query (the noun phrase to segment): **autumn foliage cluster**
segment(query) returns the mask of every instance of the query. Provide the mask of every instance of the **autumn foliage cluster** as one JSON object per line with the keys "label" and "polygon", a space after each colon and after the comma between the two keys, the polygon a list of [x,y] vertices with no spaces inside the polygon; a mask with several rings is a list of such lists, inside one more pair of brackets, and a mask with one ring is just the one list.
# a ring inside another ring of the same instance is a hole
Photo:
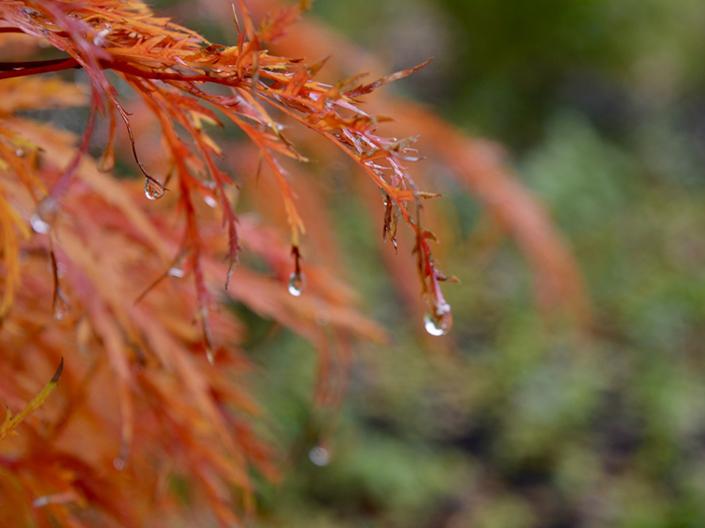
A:
{"label": "autumn foliage cluster", "polygon": [[[538,303],[546,309],[563,308],[582,321],[588,316],[575,267],[542,211],[506,169],[495,146],[464,137],[429,112],[408,102],[368,95],[388,83],[407,77],[423,65],[373,80],[343,71],[350,54],[376,68],[371,59],[311,22],[294,23],[307,5],[277,7],[274,2],[207,3],[226,22],[233,42],[219,45],[153,12],[139,0],[1,0],[0,5],[0,45],[9,62],[0,63],[0,400],[9,411],[0,431],[0,525],[125,526],[165,525],[184,516],[182,500],[169,484],[172,476],[187,476],[192,487],[190,509],[229,527],[253,511],[251,472],[277,479],[276,456],[258,439],[251,426],[261,411],[239,382],[249,365],[241,349],[243,327],[224,305],[234,300],[305,337],[320,353],[319,402],[340,398],[350,339],[385,340],[384,331],[355,308],[355,295],[332,270],[335,266],[334,237],[326,213],[325,166],[342,154],[358,167],[361,195],[379,221],[389,248],[383,254],[412,313],[434,336],[448,333],[453,318],[440,286],[447,278],[430,253],[436,237],[426,226],[426,212],[439,197],[424,187],[423,155],[436,158],[487,208],[489,218],[515,239],[534,271]],[[43,109],[87,108],[79,136],[41,119]],[[323,66],[345,79],[334,84],[315,80]],[[332,49],[331,60],[310,63],[298,57],[319,59]],[[235,141],[227,131],[234,126],[245,139]]]}

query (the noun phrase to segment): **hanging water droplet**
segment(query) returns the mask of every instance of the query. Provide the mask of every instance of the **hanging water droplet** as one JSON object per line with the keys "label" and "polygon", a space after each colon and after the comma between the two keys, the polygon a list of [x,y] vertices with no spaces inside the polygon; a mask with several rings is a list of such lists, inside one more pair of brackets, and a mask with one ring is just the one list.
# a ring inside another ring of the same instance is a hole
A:
{"label": "hanging water droplet", "polygon": [[301,296],[303,289],[303,278],[301,273],[292,272],[289,278],[288,286],[288,290],[289,294],[295,297]]}
{"label": "hanging water droplet", "polygon": [[208,362],[211,366],[215,364],[215,354],[211,347],[207,346],[209,347],[206,347],[206,358]]}
{"label": "hanging water droplet", "polygon": [[114,468],[118,471],[122,471],[125,469],[126,465],[126,459],[121,455],[119,456],[114,458],[113,460],[113,464]]}
{"label": "hanging water droplet", "polygon": [[30,224],[33,230],[34,231],[39,234],[44,234],[48,233],[51,227],[51,224],[55,218],[58,209],[56,200],[51,197],[47,197],[38,203],[36,211],[30,218]]}
{"label": "hanging water droplet", "polygon": [[168,271],[168,275],[171,277],[176,278],[183,278],[185,274],[184,270],[180,267],[176,266],[172,266]]}
{"label": "hanging water droplet", "polygon": [[31,216],[30,221],[31,226],[34,232],[40,234],[44,234],[48,233],[50,229],[50,225],[41,218],[38,213],[36,213]]}
{"label": "hanging water droplet", "polygon": [[21,158],[25,156],[26,154],[25,150],[23,148],[19,147],[15,150],[15,154],[16,156]]}
{"label": "hanging water droplet", "polygon": [[326,448],[320,445],[314,447],[309,451],[308,456],[310,461],[315,465],[321,467],[327,466],[331,460],[331,456],[330,451]]}
{"label": "hanging water droplet", "polygon": [[204,200],[205,204],[211,208],[216,208],[217,204],[216,200],[213,196],[209,195],[205,195]]}
{"label": "hanging water droplet", "polygon": [[424,327],[427,333],[432,336],[444,336],[449,332],[452,325],[452,315],[450,305],[444,303],[436,307],[424,316]]}
{"label": "hanging water droplet", "polygon": [[436,318],[429,314],[424,315],[424,326],[426,331],[429,335],[436,336],[443,336],[446,332],[439,323],[439,322]]}
{"label": "hanging water droplet", "polygon": [[60,321],[64,319],[70,311],[70,306],[69,304],[60,293],[55,300],[53,306],[53,315],[56,320]]}
{"label": "hanging water droplet", "polygon": [[155,180],[150,178],[145,179],[144,191],[146,198],[152,201],[158,200],[164,195],[165,189],[159,182]]}

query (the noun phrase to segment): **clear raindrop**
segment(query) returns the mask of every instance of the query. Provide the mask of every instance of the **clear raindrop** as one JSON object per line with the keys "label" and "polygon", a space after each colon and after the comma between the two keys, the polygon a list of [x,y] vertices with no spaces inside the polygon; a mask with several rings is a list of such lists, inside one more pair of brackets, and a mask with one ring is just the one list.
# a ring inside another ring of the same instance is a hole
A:
{"label": "clear raindrop", "polygon": [[50,497],[48,495],[46,496],[41,496],[35,499],[32,504],[34,508],[41,508],[49,504]]}
{"label": "clear raindrop", "polygon": [[40,234],[44,234],[48,233],[50,229],[50,225],[40,217],[40,216],[37,212],[31,216],[30,220],[30,224],[34,232]]}
{"label": "clear raindrop", "polygon": [[145,179],[144,191],[146,198],[152,201],[158,200],[164,195],[165,191],[164,186],[157,181],[150,178]]}
{"label": "clear raindrop", "polygon": [[211,208],[216,208],[217,204],[216,200],[213,196],[209,195],[205,195],[204,200],[205,204]]}
{"label": "clear raindrop", "polygon": [[122,471],[125,469],[126,465],[126,460],[124,456],[120,455],[120,456],[114,458],[113,460],[113,464],[114,468],[118,471]]}
{"label": "clear raindrop", "polygon": [[53,315],[56,320],[59,321],[63,320],[66,317],[70,310],[70,306],[68,302],[64,298],[62,294],[59,294],[56,298],[53,307]]}
{"label": "clear raindrop", "polygon": [[292,273],[289,278],[288,286],[288,290],[289,294],[295,297],[301,296],[303,289],[303,277],[301,273],[293,272]]}
{"label": "clear raindrop", "polygon": [[327,466],[331,460],[331,455],[330,451],[326,448],[320,445],[314,447],[309,451],[308,456],[310,461],[315,465],[321,467]]}
{"label": "clear raindrop", "polygon": [[437,306],[429,313],[424,316],[424,327],[427,333],[432,336],[444,336],[449,332],[452,325],[452,315],[450,305],[444,303],[441,305]]}
{"label": "clear raindrop", "polygon": [[35,233],[42,234],[48,233],[51,228],[51,224],[55,217],[58,209],[56,200],[51,197],[47,197],[40,201],[34,214],[30,218],[30,225]]}
{"label": "clear raindrop", "polygon": [[93,40],[93,44],[99,47],[104,47],[107,42],[107,38],[113,28],[109,25],[107,25],[96,34]]}
{"label": "clear raindrop", "polygon": [[185,274],[184,270],[180,267],[176,266],[172,266],[168,271],[168,275],[171,277],[176,278],[183,278]]}

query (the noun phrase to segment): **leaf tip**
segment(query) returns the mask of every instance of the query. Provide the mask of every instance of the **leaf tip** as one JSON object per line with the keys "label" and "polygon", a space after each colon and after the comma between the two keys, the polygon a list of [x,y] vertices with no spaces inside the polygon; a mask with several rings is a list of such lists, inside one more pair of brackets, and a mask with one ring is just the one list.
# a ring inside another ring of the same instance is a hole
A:
{"label": "leaf tip", "polygon": [[54,384],[58,382],[63,372],[64,366],[64,360],[63,355],[60,359],[59,365],[58,366],[50,381],[50,383],[54,383]]}

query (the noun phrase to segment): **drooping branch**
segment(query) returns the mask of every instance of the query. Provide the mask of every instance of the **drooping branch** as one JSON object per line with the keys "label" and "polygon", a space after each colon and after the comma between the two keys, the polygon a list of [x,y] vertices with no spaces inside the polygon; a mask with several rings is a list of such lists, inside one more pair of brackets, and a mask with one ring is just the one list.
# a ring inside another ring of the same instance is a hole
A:
{"label": "drooping branch", "polygon": [[[61,59],[0,64],[0,79],[83,68],[92,84],[94,108],[108,109],[112,129],[116,109],[125,123],[138,166],[145,176],[145,194],[152,200],[164,195],[164,184],[146,172],[136,155],[134,135],[117,93],[103,72],[113,70],[135,88],[160,123],[177,122],[181,130],[165,142],[173,161],[180,166],[178,191],[182,198],[192,192],[211,193],[202,178],[208,174],[222,194],[223,179],[214,175],[212,140],[201,130],[200,120],[217,122],[212,106],[247,134],[274,175],[290,228],[290,245],[299,251],[301,237],[306,231],[284,166],[279,162],[279,156],[305,161],[283,134],[282,127],[270,114],[271,108],[279,110],[320,135],[351,158],[374,183],[393,210],[392,218],[401,218],[413,231],[422,295],[433,318],[449,309],[437,284],[444,277],[435,265],[428,242],[432,236],[421,223],[421,199],[434,195],[419,191],[403,164],[420,159],[408,139],[386,138],[377,133],[378,119],[361,109],[361,97],[383,86],[415,73],[423,64],[362,84],[359,77],[332,86],[313,79],[321,65],[307,67],[298,60],[272,55],[261,47],[259,35],[243,1],[236,2],[242,19],[237,44],[229,47],[205,41],[200,35],[154,15],[141,4],[115,2],[109,10],[88,0],[74,3],[51,0],[33,8],[29,15],[19,7],[0,5],[0,17],[29,34],[45,38],[53,46],[71,56]],[[229,263],[237,261],[238,235],[230,202],[221,199],[229,235]],[[231,95],[217,94],[207,90],[209,84],[229,87]],[[300,279],[300,254],[296,252],[294,276]],[[197,229],[190,230],[190,245],[198,245]],[[138,5],[141,19],[137,25],[130,20]],[[282,28],[268,27],[267,32],[277,34]],[[105,155],[110,158],[114,133]]]}

